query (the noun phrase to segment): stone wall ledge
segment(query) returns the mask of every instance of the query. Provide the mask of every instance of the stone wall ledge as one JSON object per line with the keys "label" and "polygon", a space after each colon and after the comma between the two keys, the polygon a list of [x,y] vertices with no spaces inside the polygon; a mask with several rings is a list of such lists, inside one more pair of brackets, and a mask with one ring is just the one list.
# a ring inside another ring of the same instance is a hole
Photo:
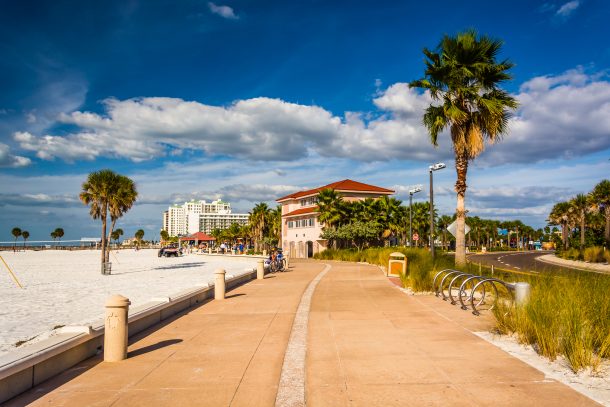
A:
{"label": "stone wall ledge", "polygon": [[[104,336],[104,319],[99,319],[86,326],[67,326],[58,329],[49,337],[18,349],[0,357],[0,404],[22,393],[102,351]],[[162,321],[191,307],[214,298],[214,283],[210,282],[161,298],[155,298],[150,302],[130,308],[128,323],[129,337],[158,324]],[[227,291],[256,278],[256,268],[236,276],[226,276],[226,285]],[[103,311],[103,303],[99,309]],[[246,257],[251,260],[253,256]]]}

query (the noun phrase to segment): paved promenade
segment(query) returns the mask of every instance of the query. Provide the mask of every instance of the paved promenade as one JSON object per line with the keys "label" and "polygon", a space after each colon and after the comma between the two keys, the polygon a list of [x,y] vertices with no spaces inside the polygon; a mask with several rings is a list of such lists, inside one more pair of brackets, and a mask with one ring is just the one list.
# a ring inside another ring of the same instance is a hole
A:
{"label": "paved promenade", "polygon": [[138,336],[129,347],[129,359],[116,363],[103,363],[100,357],[90,359],[10,402],[8,406],[34,405],[39,406],[275,406],[280,380],[286,385],[282,371],[286,349],[300,350],[288,341],[300,335],[291,332],[293,321],[303,295],[314,278],[326,269],[311,297],[303,383],[292,382],[291,387],[279,389],[281,394],[303,392],[308,406],[423,406],[427,405],[560,406],[589,406],[595,403],[489,344],[471,333],[490,327],[490,318],[477,318],[431,296],[407,296],[394,286],[374,266],[329,262],[330,269],[317,261],[294,262],[290,272],[271,275],[262,281],[253,281],[230,292],[225,301],[211,301]]}

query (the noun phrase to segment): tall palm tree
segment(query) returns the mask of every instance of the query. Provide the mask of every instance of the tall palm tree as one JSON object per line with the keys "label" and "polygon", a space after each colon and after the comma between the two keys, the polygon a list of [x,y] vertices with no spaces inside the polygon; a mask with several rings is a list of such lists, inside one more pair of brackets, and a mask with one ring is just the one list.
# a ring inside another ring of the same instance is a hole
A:
{"label": "tall palm tree", "polygon": [[250,224],[255,242],[255,251],[259,251],[262,244],[265,236],[265,232],[268,225],[268,220],[270,216],[270,209],[266,203],[262,202],[257,204],[256,204],[252,211],[249,215],[249,224]]}
{"label": "tall palm tree", "polygon": [[501,41],[484,36],[477,37],[476,31],[470,30],[453,37],[445,35],[435,51],[424,49],[426,68],[424,78],[411,82],[409,86],[428,90],[433,100],[441,104],[431,104],[426,110],[422,121],[428,130],[432,144],[436,146],[439,134],[449,126],[455,156],[457,205],[456,246],[455,262],[459,265],[465,265],[465,224],[466,212],[465,207],[466,179],[469,161],[477,157],[484,149],[486,140],[493,142],[499,140],[507,130],[511,109],[516,109],[517,101],[498,86],[511,77],[508,71],[514,65],[508,61],[497,62],[496,58],[502,46]]}
{"label": "tall palm tree", "polygon": [[53,239],[54,243],[57,238],[57,235],[55,231],[54,231],[50,233],[50,237]]}
{"label": "tall palm tree", "polygon": [[[116,221],[126,213],[133,205],[136,201],[138,194],[134,181],[127,177],[119,174],[117,174],[114,181],[115,183],[114,187],[115,191],[110,197],[108,205],[108,209],[111,219],[111,223],[108,235],[108,240],[110,240]],[[105,261],[108,262],[109,260],[110,251],[107,251]]]}
{"label": "tall palm tree", "polygon": [[26,246],[26,241],[29,237],[30,235],[28,231],[22,231],[21,235],[24,240],[24,251]]}
{"label": "tall palm tree", "polygon": [[590,194],[591,198],[598,212],[602,213],[605,219],[604,235],[606,243],[606,247],[610,249],[610,180],[605,179],[598,183]]}
{"label": "tall palm tree", "polygon": [[135,232],[134,237],[136,238],[137,244],[138,249],[139,249],[141,242],[145,234],[145,233],[143,229],[139,229]]}
{"label": "tall palm tree", "polygon": [[82,186],[82,191],[79,196],[80,200],[86,205],[90,206],[90,214],[93,219],[101,219],[102,224],[101,243],[101,273],[105,274],[104,264],[106,259],[107,235],[107,222],[109,202],[116,191],[116,184],[117,174],[108,169],[102,170],[90,173]]}
{"label": "tall palm tree", "polygon": [[56,237],[59,241],[59,244],[61,244],[61,239],[64,235],[64,231],[63,228],[56,228],[54,232]]}
{"label": "tall palm tree", "polygon": [[580,232],[580,245],[579,249],[582,251],[584,249],[585,241],[585,229],[586,217],[587,213],[590,209],[590,205],[586,195],[582,194],[578,194],[577,196],[573,198],[570,202],[570,210],[574,215],[574,217],[579,226]]}
{"label": "tall palm tree", "polygon": [[20,237],[22,233],[22,231],[20,228],[16,227],[14,227],[11,232],[14,237],[14,241],[13,250],[15,253],[16,249],[16,242],[19,236]]}

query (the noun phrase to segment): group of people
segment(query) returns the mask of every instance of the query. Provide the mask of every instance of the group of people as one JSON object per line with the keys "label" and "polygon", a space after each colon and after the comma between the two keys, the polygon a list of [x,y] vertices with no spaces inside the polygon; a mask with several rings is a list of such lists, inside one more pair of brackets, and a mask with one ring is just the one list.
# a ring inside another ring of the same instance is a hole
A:
{"label": "group of people", "polygon": [[284,271],[285,267],[284,256],[281,248],[276,248],[271,250],[270,254],[266,261],[266,267],[270,268],[271,272],[278,271]]}
{"label": "group of people", "polygon": [[235,244],[232,246],[228,244],[226,243],[228,242],[222,242],[220,246],[220,251],[223,255],[224,254],[229,252],[229,250],[234,254],[244,254],[244,247],[243,243]]}

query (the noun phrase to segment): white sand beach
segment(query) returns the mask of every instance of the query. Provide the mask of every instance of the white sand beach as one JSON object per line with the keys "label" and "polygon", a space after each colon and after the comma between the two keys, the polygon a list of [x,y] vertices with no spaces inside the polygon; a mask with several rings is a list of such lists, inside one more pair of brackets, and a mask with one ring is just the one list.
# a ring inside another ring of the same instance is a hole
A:
{"label": "white sand beach", "polygon": [[111,255],[112,275],[106,276],[100,274],[100,251],[93,250],[73,251],[48,251],[4,252],[0,253],[23,285],[23,289],[18,288],[10,276],[4,265],[0,262],[0,356],[10,351],[18,341],[34,340],[47,336],[56,326],[83,325],[102,318],[104,311],[104,302],[111,294],[120,294],[129,298],[133,307],[143,304],[154,298],[166,297],[186,289],[214,281],[214,269],[224,268],[228,274],[238,275],[256,267],[256,259],[233,259],[228,256],[220,257],[191,254],[176,258],[158,258],[156,250],[129,250],[113,251]]}

